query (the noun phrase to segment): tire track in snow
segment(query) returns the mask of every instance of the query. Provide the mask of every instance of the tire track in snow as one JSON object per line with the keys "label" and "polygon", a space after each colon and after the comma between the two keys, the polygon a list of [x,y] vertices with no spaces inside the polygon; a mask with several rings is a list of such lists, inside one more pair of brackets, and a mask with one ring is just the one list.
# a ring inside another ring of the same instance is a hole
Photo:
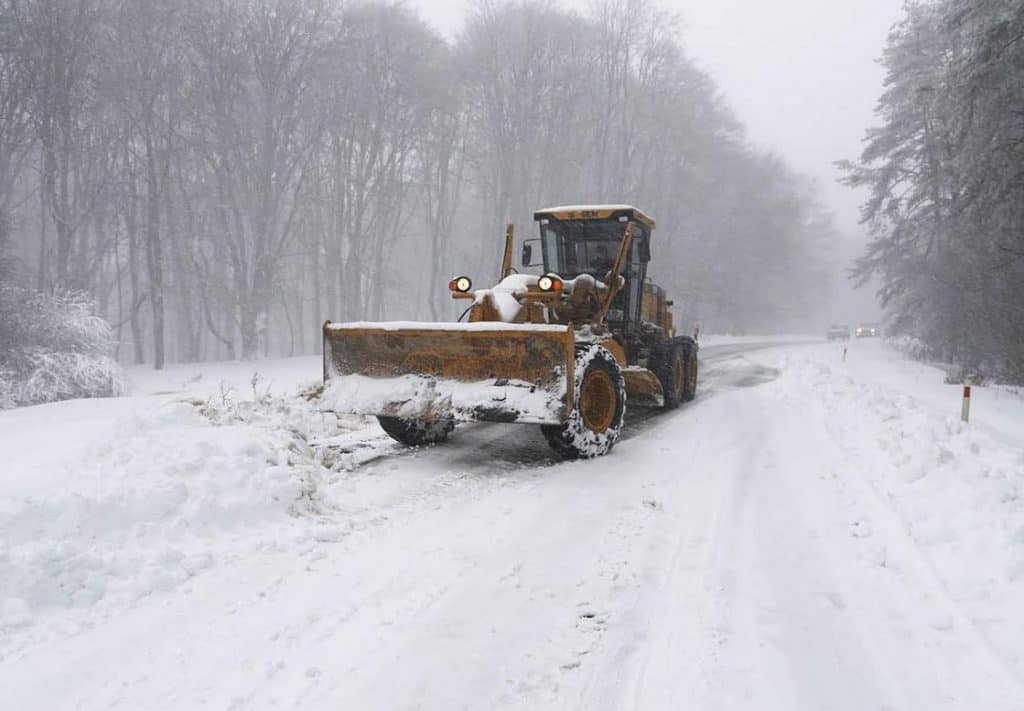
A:
{"label": "tire track in snow", "polygon": [[[348,438],[345,449],[374,448],[380,453],[351,468],[333,473],[316,483],[317,495],[326,510],[315,517],[325,526],[318,536],[323,541],[338,541],[351,535],[391,524],[394,517],[409,515],[426,508],[451,506],[495,488],[515,487],[543,475],[544,470],[564,462],[548,446],[535,426],[483,423],[461,423],[450,440],[442,444],[416,448],[382,447],[380,435],[364,440]],[[627,408],[627,421],[621,441],[633,439],[678,417],[685,417],[695,405],[729,391],[763,385],[778,376],[778,371],[750,362],[737,353],[740,346],[711,347],[702,364],[707,368],[704,384],[694,403],[686,403],[677,411],[666,412],[655,408]],[[743,349],[775,347],[779,344],[753,344]],[[340,500],[361,502],[357,505],[337,506]]]}
{"label": "tire track in snow", "polygon": [[[321,447],[327,449],[335,448],[352,453],[367,452],[365,461],[355,458],[348,469],[355,469],[396,456],[408,456],[410,452],[416,452],[443,467],[465,468],[479,474],[507,472],[527,467],[544,467],[563,461],[549,449],[537,426],[490,423],[460,423],[448,441],[438,445],[408,449],[381,446],[391,441],[378,435],[363,439],[348,437],[340,444],[322,443]],[[701,352],[697,400],[703,400],[732,390],[759,386],[779,377],[779,371],[759,365],[743,357],[743,353],[788,345],[772,342],[704,347]],[[683,404],[679,411],[666,412],[658,408],[626,407],[626,424],[619,441],[624,441],[643,434],[649,428],[687,410],[689,404]]]}

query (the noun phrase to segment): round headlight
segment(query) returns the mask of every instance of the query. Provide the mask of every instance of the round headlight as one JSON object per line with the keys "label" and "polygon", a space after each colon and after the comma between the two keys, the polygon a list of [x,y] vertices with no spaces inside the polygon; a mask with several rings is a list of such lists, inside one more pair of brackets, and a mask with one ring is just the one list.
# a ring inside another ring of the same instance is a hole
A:
{"label": "round headlight", "polygon": [[563,285],[562,279],[555,275],[543,275],[538,280],[537,285],[539,289],[546,292],[558,290],[562,289]]}
{"label": "round headlight", "polygon": [[472,287],[472,282],[470,278],[465,276],[460,276],[450,281],[449,286],[449,290],[464,293],[470,291]]}

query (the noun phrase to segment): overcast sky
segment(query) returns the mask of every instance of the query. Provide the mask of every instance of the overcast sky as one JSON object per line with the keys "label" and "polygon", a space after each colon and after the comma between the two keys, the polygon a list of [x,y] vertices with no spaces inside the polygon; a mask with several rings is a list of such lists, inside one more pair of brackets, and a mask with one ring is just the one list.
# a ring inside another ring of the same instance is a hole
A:
{"label": "overcast sky", "polygon": [[826,203],[835,210],[840,227],[847,232],[862,232],[857,224],[859,195],[836,183],[835,160],[858,157],[865,129],[876,121],[872,112],[883,87],[884,71],[877,63],[889,29],[901,17],[901,0],[678,0],[671,4],[683,15],[685,26],[684,40],[695,60],[713,76],[757,144],[777,150],[798,170],[817,177]]}
{"label": "overcast sky", "polygon": [[[713,76],[756,144],[777,151],[795,168],[818,179],[826,205],[836,213],[838,225],[852,238],[860,242],[862,229],[857,225],[857,205],[861,197],[837,183],[832,161],[858,156],[865,129],[874,122],[873,109],[882,88],[883,72],[875,60],[880,56],[888,29],[901,15],[902,0],[663,0],[662,5],[682,16],[685,46],[699,65]],[[449,37],[457,31],[465,0],[410,0],[426,19]],[[587,0],[566,0],[563,6],[584,7]]]}

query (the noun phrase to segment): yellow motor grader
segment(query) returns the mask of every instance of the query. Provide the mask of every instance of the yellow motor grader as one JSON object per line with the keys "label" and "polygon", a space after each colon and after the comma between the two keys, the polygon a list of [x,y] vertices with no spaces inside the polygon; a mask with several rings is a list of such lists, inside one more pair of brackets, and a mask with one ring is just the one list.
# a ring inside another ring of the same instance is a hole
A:
{"label": "yellow motor grader", "polygon": [[500,283],[490,288],[474,289],[470,277],[457,277],[448,284],[453,298],[469,302],[458,323],[387,322],[383,323],[324,323],[324,407],[332,411],[376,416],[387,434],[406,445],[432,444],[446,439],[458,421],[537,423],[553,449],[570,458],[598,456],[609,452],[621,432],[626,404],[672,409],[696,395],[698,344],[693,337],[677,336],[666,292],[646,279],[654,220],[629,205],[559,206],[536,211],[541,236],[523,242],[522,267],[544,266],[542,275],[519,274],[512,266],[513,228],[507,227]]}

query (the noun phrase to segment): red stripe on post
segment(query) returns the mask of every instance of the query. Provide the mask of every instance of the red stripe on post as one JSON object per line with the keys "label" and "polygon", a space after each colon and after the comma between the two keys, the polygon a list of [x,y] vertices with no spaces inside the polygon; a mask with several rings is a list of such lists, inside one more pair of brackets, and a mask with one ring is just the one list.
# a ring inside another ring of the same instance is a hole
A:
{"label": "red stripe on post", "polygon": [[967,385],[965,385],[963,389],[963,397],[968,400],[971,396],[971,386]]}

